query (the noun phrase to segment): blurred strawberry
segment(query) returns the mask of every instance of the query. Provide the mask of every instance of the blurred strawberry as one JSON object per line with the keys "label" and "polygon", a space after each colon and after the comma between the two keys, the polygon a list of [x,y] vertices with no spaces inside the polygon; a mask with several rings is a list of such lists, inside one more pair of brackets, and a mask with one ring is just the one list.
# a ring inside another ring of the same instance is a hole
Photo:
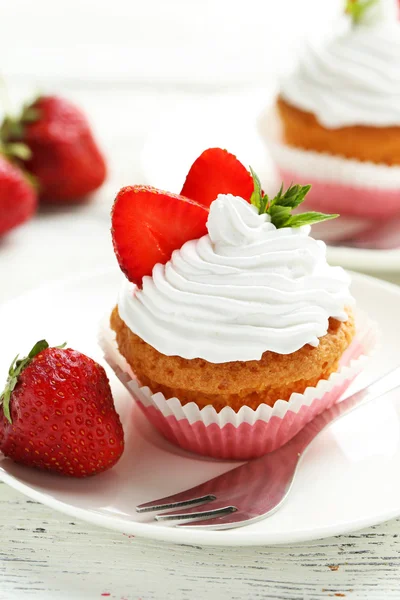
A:
{"label": "blurred strawberry", "polygon": [[10,163],[5,157],[0,155],[0,236],[29,219],[35,212],[37,205],[37,195],[33,185],[29,181],[22,171],[16,166]]}
{"label": "blurred strawberry", "polygon": [[23,142],[31,152],[31,157],[23,161],[24,166],[38,181],[40,200],[59,203],[69,202],[80,203],[89,194],[102,185],[106,176],[106,167],[105,160],[96,143],[85,115],[76,107],[65,99],[55,96],[42,96],[31,104],[24,107],[19,118],[6,117],[0,131],[3,143],[12,142]]}

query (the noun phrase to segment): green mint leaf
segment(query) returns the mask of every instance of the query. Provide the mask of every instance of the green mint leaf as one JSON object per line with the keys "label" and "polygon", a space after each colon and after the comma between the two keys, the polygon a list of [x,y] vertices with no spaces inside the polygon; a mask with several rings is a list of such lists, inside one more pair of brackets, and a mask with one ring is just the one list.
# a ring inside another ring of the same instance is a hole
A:
{"label": "green mint leaf", "polygon": [[297,228],[306,225],[311,225],[320,222],[332,219],[339,217],[339,214],[327,214],[316,212],[307,212],[296,215],[292,215],[287,226]]}
{"label": "green mint leaf", "polygon": [[[282,183],[280,188],[274,199],[275,202],[279,203],[280,199],[281,199],[283,191],[283,183]],[[290,188],[292,186],[289,186],[289,190]]]}
{"label": "green mint leaf", "polygon": [[309,191],[312,185],[307,185],[303,186],[296,184],[298,185],[290,185],[284,194],[282,194],[282,186],[275,199],[274,204],[282,206],[287,206],[293,209],[299,206],[303,202],[306,195]]}
{"label": "green mint leaf", "polygon": [[283,182],[278,192],[275,197],[271,200],[270,205],[271,206],[278,204],[279,205],[282,197],[283,187]]}
{"label": "green mint leaf", "polygon": [[260,203],[259,214],[263,214],[267,212],[267,209],[270,203],[269,196],[266,194],[261,198]]}
{"label": "green mint leaf", "polygon": [[291,208],[284,206],[273,205],[268,209],[268,213],[271,217],[271,221],[275,226],[277,228],[282,228],[288,225],[290,221],[291,217]]}
{"label": "green mint leaf", "polygon": [[255,206],[259,211],[259,214],[263,214],[260,211],[261,200],[262,196],[262,190],[260,181],[258,177],[251,167],[250,166],[250,171],[252,175],[254,186],[254,190],[251,196],[250,200],[251,204]]}
{"label": "green mint leaf", "polygon": [[260,215],[266,213],[270,216],[272,224],[277,228],[290,227],[300,227],[304,225],[309,225],[326,220],[335,218],[340,215],[328,215],[316,212],[307,212],[295,215],[292,215],[292,210],[298,207],[304,200],[312,185],[307,185],[291,184],[285,192],[283,189],[283,183],[274,198],[270,199],[267,194],[263,194],[260,181],[258,177],[251,167],[250,168],[254,185],[254,190],[251,196],[250,203],[256,207]]}

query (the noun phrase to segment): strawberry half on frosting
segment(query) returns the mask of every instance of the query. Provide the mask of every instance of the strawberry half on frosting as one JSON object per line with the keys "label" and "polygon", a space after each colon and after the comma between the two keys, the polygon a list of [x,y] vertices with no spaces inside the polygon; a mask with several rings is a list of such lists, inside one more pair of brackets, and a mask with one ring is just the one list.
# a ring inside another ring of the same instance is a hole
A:
{"label": "strawberry half on frosting", "polygon": [[254,188],[253,180],[251,174],[235,156],[227,151],[219,148],[211,148],[204,151],[196,160],[190,169],[181,192],[182,195],[192,199],[208,208],[212,202],[216,199],[219,194],[231,194],[242,198],[249,201]]}
{"label": "strawberry half on frosting", "polygon": [[139,185],[125,187],[120,190],[115,200],[112,212],[112,236],[114,248],[120,267],[130,281],[140,286],[144,276],[151,275],[154,265],[158,263],[165,264],[171,257],[173,251],[180,248],[186,241],[199,238],[207,233],[207,224],[209,205],[221,194],[230,194],[241,197],[249,201],[254,188],[252,176],[234,155],[219,148],[212,148],[203,152],[190,169],[180,195],[162,191],[152,187]]}

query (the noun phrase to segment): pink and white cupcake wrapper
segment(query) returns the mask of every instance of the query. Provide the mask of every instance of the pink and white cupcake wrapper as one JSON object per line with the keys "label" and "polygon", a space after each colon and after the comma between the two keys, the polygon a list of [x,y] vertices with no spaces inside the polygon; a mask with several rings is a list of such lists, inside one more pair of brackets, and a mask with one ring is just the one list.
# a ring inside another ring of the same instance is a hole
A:
{"label": "pink and white cupcake wrapper", "polygon": [[102,325],[99,340],[106,360],[121,381],[129,391],[148,419],[168,440],[186,450],[216,458],[239,460],[246,460],[264,455],[285,444],[316,416],[339,400],[353,380],[362,369],[376,345],[377,337],[377,327],[362,313],[357,311],[356,317],[357,333],[353,341],[342,357],[339,371],[332,374],[328,380],[321,380],[316,387],[307,388],[303,394],[294,393],[288,401],[279,400],[271,407],[263,403],[255,410],[245,406],[236,412],[228,406],[217,412],[211,405],[200,409],[194,402],[182,405],[178,398],[166,399],[162,393],[153,394],[149,388],[141,386],[124,357],[119,353],[114,333],[108,324]]}
{"label": "pink and white cupcake wrapper", "polygon": [[355,160],[323,153],[296,148],[270,139],[268,143],[268,148],[278,170],[280,178],[286,186],[293,182],[304,184],[310,183],[312,187],[306,199],[305,206],[324,212],[338,213],[342,215],[372,219],[389,218],[396,215],[400,215],[400,167]]}

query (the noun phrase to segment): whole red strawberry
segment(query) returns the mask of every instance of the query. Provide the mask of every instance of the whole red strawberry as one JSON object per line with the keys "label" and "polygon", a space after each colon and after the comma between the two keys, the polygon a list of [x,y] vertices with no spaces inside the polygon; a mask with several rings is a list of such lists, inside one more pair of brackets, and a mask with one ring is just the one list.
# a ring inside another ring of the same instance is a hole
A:
{"label": "whole red strawberry", "polygon": [[106,177],[106,165],[105,160],[95,141],[88,122],[82,111],[65,99],[55,96],[42,96],[33,103],[24,107],[21,116],[17,119],[7,118],[4,129],[8,136],[8,140],[24,142],[31,151],[31,157],[24,162],[24,166],[38,181],[41,200],[60,203],[67,202],[79,203],[89,194],[101,186]]}
{"label": "whole red strawberry", "polygon": [[10,368],[6,387],[0,398],[2,405],[0,420],[0,451],[6,456],[22,464],[68,476],[81,478],[97,474],[113,467],[122,455],[124,448],[123,431],[119,417],[115,410],[108,380],[104,369],[92,359],[72,349],[50,348],[45,340],[36,344],[27,357],[21,360],[15,359]]}
{"label": "whole red strawberry", "polygon": [[35,212],[37,205],[37,195],[34,188],[18,167],[13,165],[5,158],[0,155],[0,236],[15,227],[28,220]]}

